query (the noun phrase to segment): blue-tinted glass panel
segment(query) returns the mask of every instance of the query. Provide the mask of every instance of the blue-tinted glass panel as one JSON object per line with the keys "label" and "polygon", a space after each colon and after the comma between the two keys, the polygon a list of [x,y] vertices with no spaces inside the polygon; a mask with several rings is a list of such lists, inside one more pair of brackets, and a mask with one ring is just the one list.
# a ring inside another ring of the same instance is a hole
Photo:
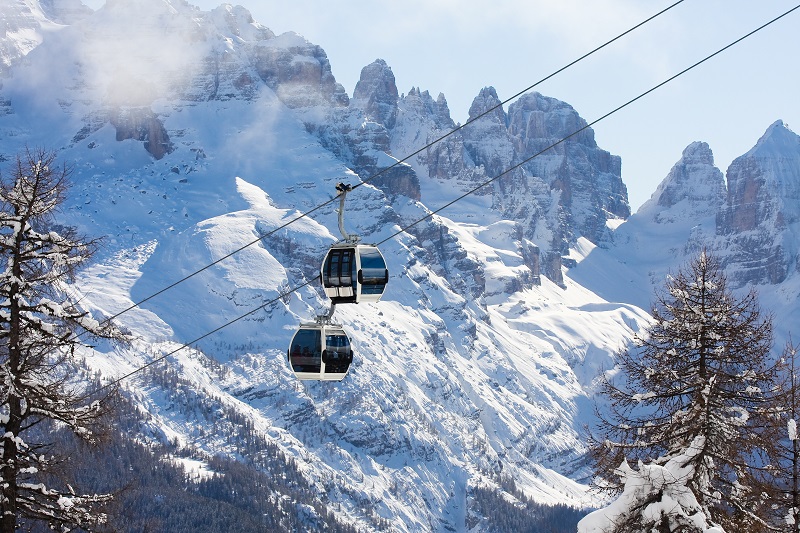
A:
{"label": "blue-tinted glass panel", "polygon": [[321,332],[317,330],[306,330],[300,329],[293,339],[289,352],[290,364],[295,372],[320,372],[321,362]]}
{"label": "blue-tinted glass panel", "polygon": [[362,294],[380,294],[385,290],[385,286],[388,280],[386,265],[385,261],[379,251],[375,248],[360,248],[361,268],[361,280],[362,286],[361,290]]}
{"label": "blue-tinted glass panel", "polygon": [[325,287],[355,287],[356,282],[355,277],[355,271],[354,250],[351,248],[334,248],[329,251],[327,258],[323,267],[322,282]]}
{"label": "blue-tinted glass panel", "polygon": [[340,334],[328,334],[326,338],[325,373],[346,373],[352,361],[352,353],[349,339],[346,335]]}

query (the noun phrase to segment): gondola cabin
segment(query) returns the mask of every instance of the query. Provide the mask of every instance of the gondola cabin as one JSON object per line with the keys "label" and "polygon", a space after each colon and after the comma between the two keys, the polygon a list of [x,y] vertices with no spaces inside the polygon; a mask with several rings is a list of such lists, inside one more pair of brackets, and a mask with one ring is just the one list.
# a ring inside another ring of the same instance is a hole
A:
{"label": "gondola cabin", "polygon": [[332,324],[305,323],[301,325],[293,337],[288,352],[289,363],[297,378],[303,380],[340,381],[347,375],[353,356],[350,341],[341,325]]}
{"label": "gondola cabin", "polygon": [[334,304],[348,303],[378,302],[383,294],[389,279],[389,275],[386,263],[379,249],[373,245],[342,242],[332,246],[325,258],[321,270],[322,284],[326,294]]}

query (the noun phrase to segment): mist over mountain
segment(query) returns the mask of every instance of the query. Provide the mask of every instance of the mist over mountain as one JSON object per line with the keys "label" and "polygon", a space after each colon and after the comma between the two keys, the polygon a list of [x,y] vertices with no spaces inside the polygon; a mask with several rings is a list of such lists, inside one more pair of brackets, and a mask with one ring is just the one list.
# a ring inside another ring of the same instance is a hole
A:
{"label": "mist over mountain", "polygon": [[[529,92],[504,109],[494,88],[481,89],[468,112],[477,121],[429,146],[455,128],[445,95],[433,96],[420,86],[398,90],[390,65],[379,59],[365,66],[351,96],[337,81],[323,48],[294,33],[276,35],[239,6],[224,5],[207,13],[182,0],[110,0],[95,13],[76,0],[25,0],[0,7],[5,33],[0,45],[0,161],[7,165],[24,146],[51,147],[72,170],[73,187],[60,221],[106,241],[94,264],[73,288],[96,317],[109,316],[147,298],[117,319],[138,338],[131,347],[85,349],[85,365],[110,381],[190,342],[191,346],[121,383],[126,397],[143,421],[126,435],[137,443],[167,445],[193,460],[187,464],[213,478],[212,457],[232,458],[256,472],[268,472],[264,449],[298,475],[303,495],[275,508],[312,528],[327,520],[364,530],[435,531],[497,528],[515,512],[526,520],[546,519],[527,502],[587,508],[597,504],[598,495],[588,491],[583,428],[591,421],[595,378],[648,322],[649,299],[668,273],[704,247],[719,254],[735,287],[757,286],[767,309],[797,317],[800,192],[800,138],[778,120],[724,175],[714,165],[711,147],[699,141],[688,146],[649,202],[631,216],[620,158],[600,148],[591,129],[557,143],[587,123],[569,103]],[[336,208],[336,183],[363,183],[346,198],[345,226],[368,242],[380,242],[391,275],[386,294],[378,304],[339,305],[334,318],[346,327],[356,353],[353,368],[342,383],[298,382],[287,363],[286,350],[297,325],[327,311],[329,303],[315,279],[327,248],[339,239]],[[150,295],[232,253],[161,295]],[[431,212],[474,190],[469,196],[427,218]],[[777,322],[780,342],[791,326]]]}

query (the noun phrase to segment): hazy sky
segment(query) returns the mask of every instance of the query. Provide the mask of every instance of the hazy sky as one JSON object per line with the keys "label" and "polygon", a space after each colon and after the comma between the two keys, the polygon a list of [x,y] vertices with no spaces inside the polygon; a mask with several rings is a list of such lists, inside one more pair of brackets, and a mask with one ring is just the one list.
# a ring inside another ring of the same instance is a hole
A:
{"label": "hazy sky", "polygon": [[[480,0],[355,0],[343,3],[324,0],[242,0],[235,2],[250,10],[255,20],[278,34],[292,30],[325,49],[336,78],[351,96],[362,67],[381,57],[391,66],[401,94],[413,87],[446,96],[454,120],[465,123],[472,100],[483,86],[494,86],[503,101],[672,3],[676,0]],[[633,211],[646,200],[692,141],[707,141],[714,153],[716,164],[724,173],[731,161],[751,148],[771,123],[779,119],[800,134],[800,9],[593,127],[598,146],[622,157],[622,177],[628,188]],[[534,90],[570,103],[589,123],[789,9],[799,0],[685,0],[670,11]],[[207,12],[221,4],[218,0],[188,0]],[[94,9],[101,6],[104,0],[83,0]]]}

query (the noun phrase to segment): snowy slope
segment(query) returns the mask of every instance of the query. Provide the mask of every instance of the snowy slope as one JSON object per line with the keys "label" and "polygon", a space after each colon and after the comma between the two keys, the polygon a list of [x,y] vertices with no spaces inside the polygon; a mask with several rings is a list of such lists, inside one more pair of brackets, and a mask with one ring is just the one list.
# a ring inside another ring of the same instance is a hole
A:
{"label": "snowy slope", "polygon": [[663,286],[666,275],[680,266],[705,243],[711,242],[715,235],[715,216],[725,199],[725,184],[723,174],[714,166],[712,150],[706,143],[695,142],[685,149],[680,160],[676,163],[651,197],[633,216],[615,228],[612,246],[605,249],[593,248],[569,275],[576,281],[592,288],[609,301],[628,301],[648,310],[654,290]]}
{"label": "snowy slope", "polygon": [[59,30],[66,24],[72,24],[89,15],[93,11],[78,0],[51,0],[44,2],[33,0],[21,0],[13,2],[3,2],[0,6],[0,28],[4,37],[0,43],[0,78],[5,77],[9,72],[12,65],[16,63],[43,42],[45,36]]}

